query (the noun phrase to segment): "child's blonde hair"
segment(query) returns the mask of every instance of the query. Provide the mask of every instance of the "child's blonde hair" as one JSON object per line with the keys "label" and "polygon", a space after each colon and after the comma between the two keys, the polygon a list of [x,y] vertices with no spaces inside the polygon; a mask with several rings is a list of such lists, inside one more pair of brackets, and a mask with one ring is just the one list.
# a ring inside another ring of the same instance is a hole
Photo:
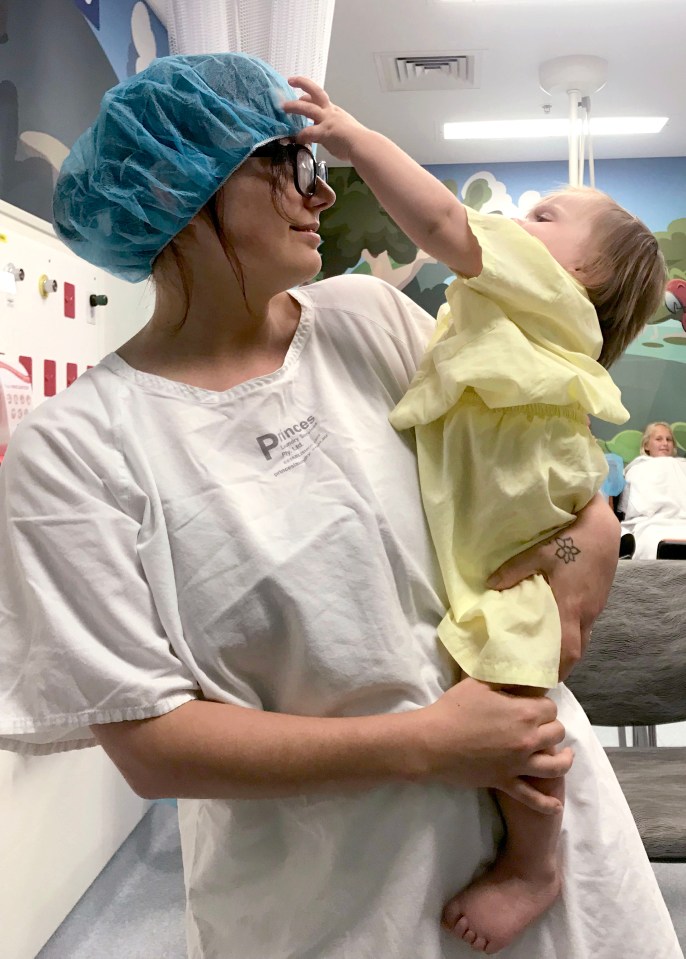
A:
{"label": "child's blonde hair", "polygon": [[640,444],[641,453],[647,454],[647,447],[653,432],[656,428],[660,427],[668,431],[672,439],[673,447],[671,456],[677,456],[677,447],[671,425],[663,421],[657,421],[648,424],[645,429]]}
{"label": "child's blonde hair", "polygon": [[599,362],[607,369],[612,365],[646,325],[664,297],[667,275],[665,262],[656,238],[646,225],[618,204],[605,193],[588,187],[567,187],[549,195],[546,199],[573,194],[589,198],[596,208],[592,215],[592,252],[581,268],[579,278],[585,287],[598,315],[603,341]]}

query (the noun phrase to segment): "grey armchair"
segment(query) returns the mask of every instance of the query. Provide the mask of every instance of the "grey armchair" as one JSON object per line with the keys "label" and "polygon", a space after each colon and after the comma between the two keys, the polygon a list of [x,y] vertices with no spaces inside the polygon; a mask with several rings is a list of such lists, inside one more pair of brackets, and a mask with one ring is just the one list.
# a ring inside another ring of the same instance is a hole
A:
{"label": "grey armchair", "polygon": [[619,563],[608,605],[596,622],[588,651],[567,682],[594,725],[623,727],[631,725],[640,732],[634,739],[642,744],[638,747],[615,747],[606,750],[630,806],[650,859],[655,862],[686,861],[686,747],[656,747],[654,726],[686,720],[686,562],[675,560],[639,560]]}

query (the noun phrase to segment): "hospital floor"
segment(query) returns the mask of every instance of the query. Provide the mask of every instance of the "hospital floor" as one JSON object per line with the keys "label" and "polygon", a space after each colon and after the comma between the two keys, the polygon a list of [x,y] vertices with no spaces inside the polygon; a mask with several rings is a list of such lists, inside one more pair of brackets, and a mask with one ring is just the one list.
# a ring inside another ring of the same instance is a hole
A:
{"label": "hospital floor", "polygon": [[[156,802],[35,959],[178,959],[186,959],[183,924],[184,896],[178,828],[175,807]],[[686,864],[655,864],[654,868],[666,902],[672,916],[682,948],[686,953]]]}

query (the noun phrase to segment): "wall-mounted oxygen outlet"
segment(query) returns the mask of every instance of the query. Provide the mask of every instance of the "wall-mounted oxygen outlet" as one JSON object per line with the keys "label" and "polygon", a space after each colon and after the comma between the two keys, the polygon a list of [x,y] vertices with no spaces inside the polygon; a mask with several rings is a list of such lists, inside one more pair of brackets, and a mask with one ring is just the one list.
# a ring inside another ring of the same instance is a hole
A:
{"label": "wall-mounted oxygen outlet", "polygon": [[46,299],[50,293],[54,293],[57,292],[58,286],[57,280],[49,278],[46,274],[42,274],[39,278],[38,283],[38,287],[41,298]]}

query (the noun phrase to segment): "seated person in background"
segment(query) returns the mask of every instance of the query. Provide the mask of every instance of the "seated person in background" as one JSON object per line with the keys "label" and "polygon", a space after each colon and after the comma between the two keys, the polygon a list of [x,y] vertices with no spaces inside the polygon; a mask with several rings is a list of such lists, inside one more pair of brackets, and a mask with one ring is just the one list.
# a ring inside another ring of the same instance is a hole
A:
{"label": "seated person in background", "polygon": [[656,558],[658,542],[665,539],[686,539],[686,459],[677,457],[676,445],[670,426],[663,422],[654,422],[647,426],[641,442],[641,454],[628,465],[625,471],[625,487],[619,499],[618,508],[624,514],[621,532],[634,534],[636,543],[634,559]]}
{"label": "seated person in background", "polygon": [[[624,468],[624,460],[617,454],[606,451],[605,456],[608,466],[608,473],[600,489],[600,493],[614,512],[619,496],[625,487]],[[635,548],[635,541],[632,533],[621,533],[619,557],[625,559],[632,558]]]}

